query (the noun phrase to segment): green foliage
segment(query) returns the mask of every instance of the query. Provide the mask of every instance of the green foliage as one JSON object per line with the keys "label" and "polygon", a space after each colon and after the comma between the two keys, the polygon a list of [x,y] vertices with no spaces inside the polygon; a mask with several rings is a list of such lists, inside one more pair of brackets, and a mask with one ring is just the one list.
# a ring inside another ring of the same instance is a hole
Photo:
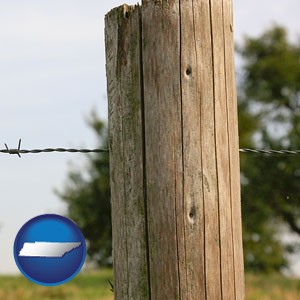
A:
{"label": "green foliage", "polygon": [[[239,97],[240,131],[240,146],[279,149],[300,149],[299,131],[300,127],[299,93],[300,89],[300,44],[292,44],[288,39],[287,32],[281,27],[275,26],[257,38],[247,38],[242,46],[238,50],[244,61],[244,76]],[[300,158],[285,156],[279,156],[245,155],[241,154],[242,182],[242,201],[245,261],[246,268],[256,271],[263,271],[280,270],[287,265],[286,253],[295,249],[294,245],[282,245],[278,233],[287,224],[290,231],[300,234],[300,211],[299,200],[300,187],[299,183],[300,171]]]}
{"label": "green foliage", "polygon": [[246,67],[245,65],[246,76],[245,87],[247,95],[250,99],[266,103],[271,103],[277,107],[286,106],[291,109],[293,98],[298,93],[300,86],[300,75],[299,60],[300,50],[299,45],[294,45],[289,42],[287,37],[287,33],[284,28],[276,26],[270,30],[266,31],[262,36],[256,39],[248,38],[240,52],[246,60]]}
{"label": "green foliage", "polygon": [[[81,229],[87,241],[87,251],[89,256],[92,260],[96,261],[98,265],[111,265],[112,242],[111,231],[110,187],[109,184],[109,157],[107,153],[96,154],[88,155],[88,164],[85,169],[76,168],[69,171],[68,175],[68,179],[63,191],[58,193],[62,200],[66,202],[68,207],[68,216],[76,222]],[[89,124],[96,134],[99,141],[99,148],[107,148],[108,143],[107,136],[107,126],[93,114]]]}

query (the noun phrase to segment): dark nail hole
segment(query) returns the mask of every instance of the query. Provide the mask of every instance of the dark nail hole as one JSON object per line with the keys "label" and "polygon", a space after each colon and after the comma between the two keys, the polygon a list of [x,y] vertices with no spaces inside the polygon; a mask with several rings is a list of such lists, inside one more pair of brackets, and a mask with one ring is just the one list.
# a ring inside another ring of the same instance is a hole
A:
{"label": "dark nail hole", "polygon": [[186,70],[186,75],[189,76],[191,75],[192,71],[192,70],[191,66],[188,66]]}
{"label": "dark nail hole", "polygon": [[195,215],[191,212],[189,215],[190,218],[193,218],[194,216]]}
{"label": "dark nail hole", "polygon": [[125,18],[129,18],[129,12],[127,10],[125,13]]}

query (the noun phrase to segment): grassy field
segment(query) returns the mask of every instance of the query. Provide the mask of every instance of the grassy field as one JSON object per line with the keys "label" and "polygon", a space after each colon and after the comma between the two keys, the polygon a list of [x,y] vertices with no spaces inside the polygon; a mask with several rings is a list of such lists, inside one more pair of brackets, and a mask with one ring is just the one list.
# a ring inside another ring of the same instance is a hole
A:
{"label": "grassy field", "polygon": [[0,300],[72,300],[113,300],[113,294],[110,290],[110,286],[108,280],[112,280],[112,271],[106,269],[97,272],[81,273],[68,283],[55,287],[44,287],[32,283],[23,277],[3,276],[0,277]]}
{"label": "grassy field", "polygon": [[[79,300],[113,300],[113,296],[108,281],[112,279],[112,271],[107,269],[95,272],[82,273],[75,278],[70,282],[61,286],[55,287],[44,287],[33,284],[23,277],[4,276],[0,277],[0,300],[62,300],[66,299]],[[300,279],[291,279],[278,275],[258,275],[246,274],[246,300],[296,300],[300,299]]]}
{"label": "grassy field", "polygon": [[300,299],[300,279],[295,279],[287,278],[277,274],[269,275],[262,275],[246,274],[246,299],[249,300],[296,300]]}

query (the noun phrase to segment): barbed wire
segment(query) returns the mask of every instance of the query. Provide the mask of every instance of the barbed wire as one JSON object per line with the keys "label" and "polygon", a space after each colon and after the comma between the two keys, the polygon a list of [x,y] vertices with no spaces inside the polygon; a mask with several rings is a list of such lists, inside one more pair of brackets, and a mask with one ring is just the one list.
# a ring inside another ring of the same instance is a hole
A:
{"label": "barbed wire", "polygon": [[9,148],[6,143],[5,145],[4,143],[6,149],[2,149],[1,148],[0,153],[3,153],[17,155],[21,158],[21,154],[26,154],[30,153],[34,154],[41,153],[61,152],[78,153],[108,153],[108,149],[84,149],[64,148],[55,148],[35,149],[30,150],[24,149],[20,149],[21,145],[21,139],[19,139],[18,148]]}
{"label": "barbed wire", "polygon": [[[21,158],[21,154],[27,154],[32,153],[30,154],[45,153],[57,152],[64,153],[62,152],[75,153],[107,153],[110,151],[107,149],[90,149],[60,148],[56,148],[34,149],[30,150],[24,149],[20,149],[21,145],[21,139],[19,139],[18,148],[9,148],[6,143],[5,145],[4,143],[6,149],[0,149],[0,153],[10,154],[17,155]],[[298,155],[300,154],[300,150],[288,150],[280,149],[282,150],[266,149],[258,149],[242,148],[238,150],[242,153],[258,154],[273,155]]]}

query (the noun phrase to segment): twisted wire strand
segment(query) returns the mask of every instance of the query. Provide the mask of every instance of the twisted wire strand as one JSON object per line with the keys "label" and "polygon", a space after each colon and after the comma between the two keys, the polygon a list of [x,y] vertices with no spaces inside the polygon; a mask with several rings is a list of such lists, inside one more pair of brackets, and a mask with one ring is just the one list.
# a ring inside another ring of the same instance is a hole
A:
{"label": "twisted wire strand", "polygon": [[62,148],[56,148],[36,149],[28,150],[24,149],[20,149],[21,147],[21,139],[19,139],[18,146],[18,148],[14,149],[9,148],[7,144],[6,143],[4,144],[6,149],[4,149],[0,150],[0,153],[5,153],[19,155],[17,156],[21,157],[21,154],[26,154],[31,153],[35,154],[40,153],[61,152],[81,153],[106,153],[109,151],[106,149],[80,149],[68,148],[70,149]]}
{"label": "twisted wire strand", "polygon": [[267,150],[263,149],[253,149],[243,148],[238,150],[242,153],[259,154],[276,155],[298,155],[300,154],[300,150],[277,150],[271,149]]}
{"label": "twisted wire strand", "polygon": [[[47,148],[43,149],[30,149],[32,150],[23,149],[17,150],[19,149],[0,149],[0,153],[11,154],[27,154],[32,153],[30,154],[46,153],[57,152],[64,153],[62,152],[77,153],[107,153],[110,151],[107,149],[84,149],[64,148]],[[258,154],[277,155],[298,155],[300,154],[300,150],[276,150],[272,149],[268,150],[262,149],[256,149],[242,148],[238,150],[242,153]]]}
{"label": "twisted wire strand", "polygon": [[109,151],[106,149],[80,149],[68,148],[70,149],[62,148],[46,148],[44,149],[34,149],[30,150],[24,149],[17,150],[19,149],[4,149],[0,150],[0,153],[17,154],[26,154],[31,153],[35,154],[40,153],[61,152],[80,153],[106,153]]}
{"label": "twisted wire strand", "polygon": [[[19,139],[18,148],[16,149],[12,149],[7,146],[7,144],[4,144],[6,148],[1,150],[0,149],[0,153],[13,154],[17,155],[21,158],[21,154],[26,154],[30,153],[34,154],[41,153],[62,152],[77,153],[107,153],[110,151],[107,149],[86,149],[64,148],[56,148],[34,149],[30,150],[24,149],[20,149],[21,145],[21,139]],[[300,154],[300,150],[281,150],[267,149],[269,150],[263,149],[255,149],[243,148],[238,150],[242,153],[258,154],[275,155],[298,155]]]}

